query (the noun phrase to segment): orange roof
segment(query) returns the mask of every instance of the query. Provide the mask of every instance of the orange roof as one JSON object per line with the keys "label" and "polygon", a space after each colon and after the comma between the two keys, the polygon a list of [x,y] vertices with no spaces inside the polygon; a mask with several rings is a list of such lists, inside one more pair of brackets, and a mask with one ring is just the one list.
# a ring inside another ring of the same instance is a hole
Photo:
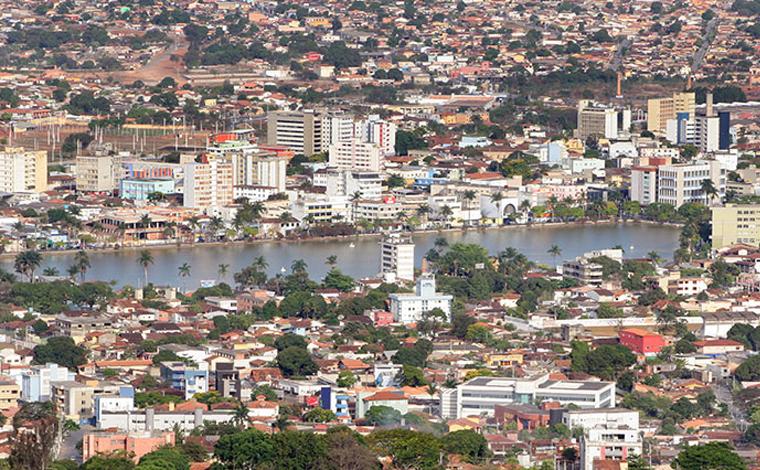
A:
{"label": "orange roof", "polygon": [[405,400],[409,399],[404,393],[391,391],[380,391],[364,399],[364,401],[384,401]]}
{"label": "orange roof", "polygon": [[626,328],[620,331],[622,332],[626,332],[637,336],[644,337],[659,337],[661,336],[657,334],[641,328]]}

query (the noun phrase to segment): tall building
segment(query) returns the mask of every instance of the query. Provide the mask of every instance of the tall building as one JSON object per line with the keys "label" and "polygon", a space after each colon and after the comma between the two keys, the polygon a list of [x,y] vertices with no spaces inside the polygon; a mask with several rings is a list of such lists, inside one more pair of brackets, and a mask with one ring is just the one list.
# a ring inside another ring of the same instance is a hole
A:
{"label": "tall building", "polygon": [[395,154],[396,130],[396,125],[390,122],[383,120],[377,115],[370,115],[367,119],[359,122],[360,129],[358,133],[364,142],[370,142],[376,144],[380,147],[381,151],[384,156],[391,156]]}
{"label": "tall building", "polygon": [[417,279],[415,293],[395,293],[389,295],[390,303],[390,310],[394,316],[394,320],[404,324],[415,323],[423,319],[423,314],[437,308],[442,310],[446,316],[446,321],[450,321],[451,313],[451,304],[453,296],[436,292],[436,284],[435,277],[431,274],[424,274]]}
{"label": "tall building", "polygon": [[233,171],[232,164],[218,161],[214,161],[207,163],[190,163],[185,165],[184,172],[185,176],[183,206],[204,210],[221,207],[231,204],[234,198],[233,185]]}
{"label": "tall building", "polygon": [[647,103],[647,129],[652,132],[657,133],[665,133],[667,129],[667,122],[675,118],[680,113],[687,113],[689,118],[693,118],[695,114],[695,92],[681,92],[675,93],[670,97],[649,99]]}
{"label": "tall building", "polygon": [[683,112],[676,113],[675,117],[667,121],[665,137],[672,143],[680,145],[687,144],[695,145],[704,153],[730,149],[731,144],[730,129],[730,112],[714,112],[712,93],[707,93],[705,109],[703,114],[698,114]]}
{"label": "tall building", "polygon": [[18,193],[23,192],[43,192],[47,190],[47,153],[43,151],[27,151],[21,148],[6,147],[0,154],[0,192]]}
{"label": "tall building", "polygon": [[657,167],[651,166],[637,166],[631,168],[630,187],[630,196],[632,201],[636,201],[643,205],[648,205],[657,201]]}
{"label": "tall building", "polygon": [[120,158],[116,156],[104,154],[97,155],[81,155],[76,157],[76,178],[77,190],[88,192],[110,192],[118,187],[120,177],[123,171],[121,165]]}
{"label": "tall building", "polygon": [[70,371],[66,368],[54,363],[48,363],[44,365],[33,366],[27,371],[22,373],[21,378],[21,385],[22,389],[21,394],[22,399],[27,402],[46,401],[50,400],[52,393],[52,382],[63,381],[74,381],[76,373]]}
{"label": "tall building", "polygon": [[313,110],[305,110],[301,111],[277,111],[267,114],[267,140],[269,145],[284,146],[295,152],[309,156],[322,151],[322,127],[323,117],[321,113]]}
{"label": "tall building", "polygon": [[414,253],[415,245],[410,236],[403,236],[397,233],[393,233],[383,239],[380,244],[381,248],[380,272],[388,283],[392,283],[398,280],[403,280],[410,281],[414,280]]}
{"label": "tall building", "polygon": [[586,100],[581,100],[578,107],[577,122],[577,129],[576,134],[578,138],[584,140],[590,136],[595,136],[610,139],[616,139],[621,138],[627,135],[631,126],[631,110],[628,108],[621,109],[604,105]]}
{"label": "tall building", "polygon": [[617,408],[567,410],[562,413],[562,423],[570,429],[578,429],[584,431],[580,441],[580,457],[582,470],[592,470],[598,467],[597,461],[628,461],[631,457],[642,454],[643,443],[639,427],[639,415],[637,411]]}
{"label": "tall building", "polygon": [[720,249],[732,245],[740,243],[753,245],[757,246],[760,245],[760,205],[746,205],[726,204],[725,207],[716,207],[712,208],[712,245],[713,249]]}
{"label": "tall building", "polygon": [[235,186],[265,186],[275,188],[276,192],[284,192],[286,188],[286,170],[289,159],[284,156],[277,156],[272,154],[240,153],[232,156],[231,160],[233,167],[233,181]]}
{"label": "tall building", "polygon": [[328,113],[322,119],[322,141],[321,145],[322,149],[329,149],[331,144],[352,139],[356,136],[356,129],[354,115],[346,113]]}
{"label": "tall building", "polygon": [[366,142],[359,138],[355,138],[347,141],[340,141],[331,145],[329,149],[329,165],[334,168],[357,171],[370,172],[381,172],[384,168],[384,153],[380,145],[370,142]]}
{"label": "tall building", "polygon": [[714,199],[718,199],[725,193],[726,179],[726,171],[717,160],[701,160],[688,163],[659,166],[657,186],[658,202],[668,204],[677,207],[689,202],[710,203],[709,196],[705,194],[702,188],[703,181],[708,179],[712,181],[717,193]]}

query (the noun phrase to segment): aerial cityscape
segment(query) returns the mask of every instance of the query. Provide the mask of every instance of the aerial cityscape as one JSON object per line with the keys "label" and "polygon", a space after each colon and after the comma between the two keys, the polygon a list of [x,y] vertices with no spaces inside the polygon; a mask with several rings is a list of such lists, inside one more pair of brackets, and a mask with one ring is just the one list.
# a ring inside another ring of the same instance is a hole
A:
{"label": "aerial cityscape", "polygon": [[0,470],[748,470],[760,468],[760,0],[0,0]]}

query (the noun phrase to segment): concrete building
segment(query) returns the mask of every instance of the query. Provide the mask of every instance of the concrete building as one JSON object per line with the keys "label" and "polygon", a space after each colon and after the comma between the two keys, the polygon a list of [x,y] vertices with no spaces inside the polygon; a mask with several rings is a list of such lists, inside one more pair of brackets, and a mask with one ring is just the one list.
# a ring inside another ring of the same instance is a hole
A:
{"label": "concrete building", "polygon": [[643,443],[639,427],[639,415],[637,411],[615,408],[594,410],[589,409],[579,410],[567,410],[563,412],[562,423],[572,429],[583,429],[583,435],[580,441],[580,457],[582,470],[593,470],[597,461],[620,461],[624,462],[636,455],[642,455]]}
{"label": "concrete building", "polygon": [[327,195],[332,196],[347,196],[352,198],[357,194],[362,199],[380,199],[382,192],[383,179],[379,172],[361,172],[345,170],[340,170],[332,168],[328,168],[314,172],[313,179],[313,186],[324,187]]}
{"label": "concrete building", "polygon": [[26,371],[21,374],[21,386],[22,390],[21,395],[23,400],[30,402],[41,401],[48,401],[52,395],[52,382],[67,381],[74,381],[76,373],[69,371],[66,367],[62,367],[54,363],[49,363],[45,365],[32,366],[29,371]]}
{"label": "concrete building", "polygon": [[47,153],[43,151],[27,151],[21,148],[6,147],[0,154],[0,192],[15,193],[33,192],[38,193],[47,191]]}
{"label": "concrete building", "polygon": [[123,170],[122,169],[119,157],[111,155],[102,154],[98,155],[81,155],[76,157],[76,183],[78,191],[93,192],[110,192],[115,190],[118,186],[118,181]]}
{"label": "concrete building", "polygon": [[359,138],[355,138],[350,140],[337,142],[330,145],[329,150],[329,166],[336,168],[346,170],[368,172],[381,172],[384,168],[384,155],[383,150],[378,144],[370,142],[366,142]]}
{"label": "concrete building", "polygon": [[269,145],[275,145],[287,147],[295,152],[309,156],[322,151],[322,120],[323,116],[320,112],[312,110],[305,110],[301,111],[277,111],[267,114],[267,141]]}
{"label": "concrete building", "polygon": [[361,419],[365,417],[367,412],[374,406],[383,406],[397,410],[403,415],[407,414],[408,410],[408,399],[402,390],[395,391],[393,390],[385,390],[374,393],[358,393],[356,401],[356,418]]}
{"label": "concrete building", "polygon": [[667,129],[667,121],[674,119],[678,113],[687,113],[690,117],[694,117],[696,104],[694,92],[682,92],[675,93],[670,97],[649,99],[647,102],[647,129],[652,132],[658,134],[664,134]]}
{"label": "concrete building", "polygon": [[283,156],[278,156],[273,154],[239,153],[231,156],[233,168],[233,183],[237,186],[258,186],[271,187],[275,188],[278,193],[286,191],[286,169],[290,158]]}
{"label": "concrete building", "polygon": [[185,177],[183,206],[204,210],[222,207],[231,204],[234,200],[233,177],[233,169],[232,164],[218,161],[213,161],[208,163],[192,163],[186,164],[184,169]]}
{"label": "concrete building", "polygon": [[436,292],[436,284],[434,275],[427,273],[419,277],[417,281],[414,293],[394,293],[389,295],[391,313],[393,313],[395,321],[405,324],[418,322],[423,318],[423,314],[437,308],[441,309],[446,316],[446,321],[450,321],[451,317],[451,303],[454,296]]}
{"label": "concrete building", "polygon": [[322,134],[321,149],[329,149],[330,145],[337,142],[351,140],[356,136],[356,128],[354,116],[348,113],[330,113],[322,117]]}
{"label": "concrete building", "polygon": [[539,402],[557,402],[564,406],[572,404],[580,408],[606,408],[615,406],[615,383],[598,381],[562,381],[550,380],[550,374],[544,374],[525,378],[495,377],[478,377],[461,384],[454,389],[444,390],[441,394],[441,403],[442,417],[448,419],[483,415],[494,416],[495,406],[501,404],[518,403],[523,404]]}
{"label": "concrete building", "polygon": [[394,233],[384,238],[380,244],[381,249],[380,272],[383,276],[386,282],[393,283],[399,280],[405,280],[410,281],[414,280],[414,253],[415,245],[411,238],[397,233]]}
{"label": "concrete building", "polygon": [[374,143],[379,146],[383,155],[387,156],[395,154],[396,133],[396,125],[390,122],[381,119],[379,115],[371,115],[365,120],[363,120],[358,123],[359,128],[357,134],[366,142]]}
{"label": "concrete building", "polygon": [[175,436],[173,431],[141,431],[125,432],[101,430],[86,431],[82,439],[82,458],[84,462],[97,455],[108,455],[119,452],[131,456],[136,463],[143,456],[162,447],[175,445]]}
{"label": "concrete building", "polygon": [[587,253],[572,260],[564,261],[562,268],[562,272],[563,276],[579,280],[581,283],[593,286],[601,286],[603,279],[603,266],[593,260],[595,258],[605,256],[622,264],[623,252],[619,249],[607,249],[605,250],[597,250]]}
{"label": "concrete building", "polygon": [[717,192],[713,199],[719,200],[725,192],[726,180],[726,172],[719,162],[711,160],[698,160],[688,163],[665,165],[659,167],[657,184],[658,202],[672,205],[677,208],[686,203],[695,202],[706,204],[711,202],[702,189],[703,180],[711,180]]}
{"label": "concrete building", "polygon": [[5,376],[0,376],[0,411],[4,411],[18,406],[19,401],[21,398],[21,388],[17,382],[13,378]]}
{"label": "concrete building", "polygon": [[52,396],[59,409],[67,418],[77,422],[83,418],[89,418],[94,414],[93,401],[94,391],[93,387],[75,381],[67,380],[68,381],[52,382]]}
{"label": "concrete building", "polygon": [[713,249],[720,249],[732,245],[740,243],[758,246],[760,243],[760,205],[746,205],[726,204],[725,207],[716,207],[712,208],[712,245]]}
{"label": "concrete building", "polygon": [[232,423],[235,418],[235,410],[219,410],[207,411],[204,404],[193,409],[176,409],[170,405],[168,410],[156,410],[152,408],[127,411],[107,411],[102,413],[101,418],[98,424],[101,429],[109,429],[113,428],[125,431],[173,431],[176,425],[180,430],[188,433],[204,425],[205,421],[217,424]]}
{"label": "concrete building", "polygon": [[617,139],[628,135],[631,124],[631,111],[629,108],[621,109],[596,103],[586,100],[581,100],[578,107],[576,136],[581,139],[584,140],[590,136],[600,137],[610,139]]}
{"label": "concrete building", "polygon": [[649,166],[637,166],[631,168],[630,187],[630,196],[632,201],[636,201],[643,205],[648,205],[657,202],[657,167]]}
{"label": "concrete building", "polygon": [[182,362],[162,362],[160,366],[161,379],[170,384],[171,388],[184,392],[185,399],[190,399],[197,393],[204,393],[208,391],[208,370],[200,369],[190,366]]}
{"label": "concrete building", "polygon": [[119,198],[137,201],[147,201],[150,195],[154,193],[169,194],[175,192],[175,183],[173,179],[122,179],[119,184]]}

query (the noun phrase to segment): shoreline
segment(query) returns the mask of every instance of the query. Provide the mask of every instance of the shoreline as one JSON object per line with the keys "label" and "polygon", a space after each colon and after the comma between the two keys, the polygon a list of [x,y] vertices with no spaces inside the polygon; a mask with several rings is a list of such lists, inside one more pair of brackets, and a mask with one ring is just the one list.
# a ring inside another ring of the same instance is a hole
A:
{"label": "shoreline", "polygon": [[[153,251],[172,249],[190,249],[228,245],[253,245],[271,243],[284,243],[289,244],[321,242],[382,237],[384,233],[364,233],[366,234],[343,235],[312,237],[296,239],[261,239],[222,241],[191,243],[169,243],[99,248],[89,248],[84,251],[91,253],[105,253],[130,252],[146,250]],[[606,219],[595,221],[565,222],[554,222],[531,224],[521,224],[479,227],[479,226],[430,229],[417,230],[409,232],[401,232],[412,236],[439,233],[445,233],[521,229],[555,229],[565,227],[576,227],[606,225],[654,225],[668,227],[679,227],[683,224],[667,222],[663,223],[648,220],[634,219]],[[39,250],[42,255],[70,255],[78,252],[78,249],[65,249],[63,250]],[[19,253],[0,253],[0,261],[12,259]]]}

